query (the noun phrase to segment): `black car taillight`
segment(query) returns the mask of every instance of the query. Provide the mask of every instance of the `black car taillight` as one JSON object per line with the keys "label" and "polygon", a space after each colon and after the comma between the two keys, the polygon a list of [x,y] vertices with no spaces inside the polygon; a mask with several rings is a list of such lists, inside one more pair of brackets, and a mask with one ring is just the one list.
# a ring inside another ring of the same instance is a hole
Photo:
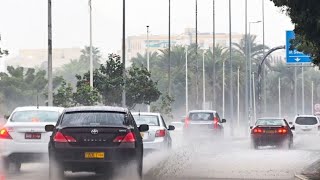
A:
{"label": "black car taillight", "polygon": [[277,133],[280,134],[287,134],[288,132],[289,131],[285,128],[279,128],[278,130],[277,128]]}
{"label": "black car taillight", "polygon": [[54,137],[54,142],[65,143],[70,143],[70,142],[72,143],[77,142],[76,139],[71,136],[65,135],[63,133],[59,132],[57,132]]}
{"label": "black car taillight", "polygon": [[135,135],[131,132],[127,133],[129,134],[117,136],[113,141],[113,142],[122,143],[132,143],[136,142],[136,140]]}
{"label": "black car taillight", "polygon": [[263,133],[263,129],[259,128],[254,128],[252,131],[253,134],[259,134]]}

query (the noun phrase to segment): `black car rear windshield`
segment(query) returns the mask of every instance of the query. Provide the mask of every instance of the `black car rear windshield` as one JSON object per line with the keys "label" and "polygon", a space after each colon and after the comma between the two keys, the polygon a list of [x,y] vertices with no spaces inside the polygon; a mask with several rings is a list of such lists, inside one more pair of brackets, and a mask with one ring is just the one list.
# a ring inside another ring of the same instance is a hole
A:
{"label": "black car rear windshield", "polygon": [[189,119],[192,121],[213,121],[214,117],[214,114],[209,112],[193,112],[195,113],[190,113],[189,115]]}
{"label": "black car rear windshield", "polygon": [[64,114],[63,118],[60,124],[61,124],[62,127],[72,127],[93,126],[122,126],[126,124],[125,115],[126,117],[125,113],[117,112],[103,112],[97,111],[99,112],[95,112],[89,111],[91,112],[73,112]]}
{"label": "black car rear windshield", "polygon": [[316,117],[297,117],[296,121],[295,122],[296,124],[301,125],[315,125],[319,122],[318,121]]}
{"label": "black car rear windshield", "polygon": [[258,119],[256,123],[257,126],[285,126],[285,122],[281,119]]}

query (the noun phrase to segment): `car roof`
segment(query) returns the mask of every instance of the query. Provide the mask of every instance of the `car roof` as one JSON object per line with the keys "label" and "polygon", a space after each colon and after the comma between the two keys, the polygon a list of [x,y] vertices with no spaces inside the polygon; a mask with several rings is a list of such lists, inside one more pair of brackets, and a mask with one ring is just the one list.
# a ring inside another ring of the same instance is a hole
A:
{"label": "car roof", "polygon": [[190,113],[188,114],[193,113],[202,113],[200,112],[209,113],[217,113],[217,111],[211,110],[193,110],[188,112]]}
{"label": "car roof", "polygon": [[132,112],[132,115],[140,115],[138,114],[143,115],[156,116],[160,116],[160,113],[148,112]]}
{"label": "car roof", "polygon": [[126,108],[110,106],[78,106],[80,107],[75,107],[67,108],[63,111],[66,112],[73,112],[90,111],[101,111],[116,112],[120,112],[127,113],[128,111],[128,109]]}
{"label": "car roof", "polygon": [[283,120],[286,118],[272,117],[265,117],[261,118],[258,118],[258,120]]}
{"label": "car roof", "polygon": [[301,117],[316,117],[318,116],[312,115],[298,115],[294,118]]}
{"label": "car roof", "polygon": [[13,112],[29,111],[32,110],[47,111],[52,111],[63,112],[64,108],[62,107],[46,106],[26,106],[24,107],[17,107]]}

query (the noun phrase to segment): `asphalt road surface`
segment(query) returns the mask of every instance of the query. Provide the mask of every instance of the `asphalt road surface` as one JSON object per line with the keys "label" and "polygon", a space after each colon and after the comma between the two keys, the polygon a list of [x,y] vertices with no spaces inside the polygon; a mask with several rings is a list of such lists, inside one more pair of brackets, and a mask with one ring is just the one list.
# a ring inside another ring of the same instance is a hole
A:
{"label": "asphalt road surface", "polygon": [[[294,179],[294,174],[297,173],[320,158],[320,145],[318,138],[312,138],[308,137],[302,138],[296,138],[293,150],[283,150],[270,147],[262,148],[258,150],[254,150],[250,148],[250,141],[246,138],[237,138],[225,137],[223,140],[200,138],[194,141],[187,141],[182,139],[182,133],[176,132],[172,134],[174,142],[173,150],[166,152],[158,152],[147,155],[144,160],[144,179],[148,180],[167,179],[165,180],[176,179],[268,179]],[[48,179],[48,166],[45,162],[44,164],[23,164],[21,173],[17,174],[11,174],[7,175],[6,180],[27,180],[25,179],[39,180]],[[84,173],[73,174],[67,172],[67,179],[88,180],[97,180],[102,178],[94,174]],[[131,179],[125,170],[120,169],[114,180]]]}

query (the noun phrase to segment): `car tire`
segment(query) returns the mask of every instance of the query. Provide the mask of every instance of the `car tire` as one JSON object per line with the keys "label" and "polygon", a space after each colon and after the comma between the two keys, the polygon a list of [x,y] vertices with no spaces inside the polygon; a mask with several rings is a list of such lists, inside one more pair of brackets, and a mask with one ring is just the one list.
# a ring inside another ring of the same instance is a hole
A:
{"label": "car tire", "polygon": [[19,173],[21,170],[21,166],[23,165],[19,162],[13,162],[13,166],[14,170],[15,173]]}
{"label": "car tire", "polygon": [[59,167],[58,163],[54,162],[52,161],[54,160],[49,160],[49,180],[63,180],[64,178],[64,170],[60,167]]}

